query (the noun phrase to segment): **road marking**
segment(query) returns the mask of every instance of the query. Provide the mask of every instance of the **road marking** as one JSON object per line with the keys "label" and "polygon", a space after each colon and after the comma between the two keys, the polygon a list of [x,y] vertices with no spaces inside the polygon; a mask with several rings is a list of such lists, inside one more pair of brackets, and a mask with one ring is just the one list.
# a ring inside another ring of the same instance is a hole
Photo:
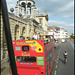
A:
{"label": "road marking", "polygon": [[55,62],[57,61],[56,59]]}
{"label": "road marking", "polygon": [[56,57],[59,58],[59,56]]}
{"label": "road marking", "polygon": [[55,68],[57,69],[57,64]]}
{"label": "road marking", "polygon": [[[58,53],[57,60],[55,60],[57,64],[58,62],[59,56],[61,48],[60,48]],[[56,71],[57,70],[55,70],[54,75],[56,75]],[[56,64],[55,69],[56,69],[57,69],[57,65]]]}
{"label": "road marking", "polygon": [[55,62],[58,63],[58,61]]}
{"label": "road marking", "polygon": [[56,71],[55,69],[54,75],[56,75]]}
{"label": "road marking", "polygon": [[56,64],[58,62],[56,59]]}
{"label": "road marking", "polygon": [[58,58],[57,59],[58,61]]}

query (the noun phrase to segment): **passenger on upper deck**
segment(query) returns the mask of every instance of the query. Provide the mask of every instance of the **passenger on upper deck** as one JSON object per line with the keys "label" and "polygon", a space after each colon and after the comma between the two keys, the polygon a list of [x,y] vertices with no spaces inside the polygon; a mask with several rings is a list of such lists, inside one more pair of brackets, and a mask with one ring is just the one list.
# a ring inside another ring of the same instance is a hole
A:
{"label": "passenger on upper deck", "polygon": [[41,35],[40,34],[39,39],[43,39]]}
{"label": "passenger on upper deck", "polygon": [[37,32],[35,32],[32,38],[34,38],[36,41],[38,38]]}
{"label": "passenger on upper deck", "polygon": [[29,37],[26,37],[26,39],[27,41]]}
{"label": "passenger on upper deck", "polygon": [[21,35],[19,40],[24,40],[23,36]]}

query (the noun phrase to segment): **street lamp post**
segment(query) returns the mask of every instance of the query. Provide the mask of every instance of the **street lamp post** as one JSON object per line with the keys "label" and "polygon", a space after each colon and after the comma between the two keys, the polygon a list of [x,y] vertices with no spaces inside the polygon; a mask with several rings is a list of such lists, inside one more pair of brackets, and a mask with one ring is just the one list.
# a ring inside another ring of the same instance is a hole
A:
{"label": "street lamp post", "polygon": [[6,0],[1,0],[1,6],[0,10],[2,11],[2,15],[3,21],[5,32],[7,45],[9,55],[10,63],[12,74],[13,75],[18,75],[17,70],[15,59],[13,48],[12,40],[11,35],[10,27],[9,20],[7,7]]}

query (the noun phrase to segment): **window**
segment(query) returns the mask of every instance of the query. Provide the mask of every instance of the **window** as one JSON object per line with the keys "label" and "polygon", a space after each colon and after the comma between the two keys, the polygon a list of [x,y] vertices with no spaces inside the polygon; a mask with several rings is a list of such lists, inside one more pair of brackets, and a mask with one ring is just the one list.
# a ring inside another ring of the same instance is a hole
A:
{"label": "window", "polygon": [[42,19],[39,19],[39,23],[42,23]]}
{"label": "window", "polygon": [[24,56],[18,56],[17,59],[18,62],[36,62],[36,57],[32,57]]}
{"label": "window", "polygon": [[22,51],[29,51],[29,46],[22,46]]}

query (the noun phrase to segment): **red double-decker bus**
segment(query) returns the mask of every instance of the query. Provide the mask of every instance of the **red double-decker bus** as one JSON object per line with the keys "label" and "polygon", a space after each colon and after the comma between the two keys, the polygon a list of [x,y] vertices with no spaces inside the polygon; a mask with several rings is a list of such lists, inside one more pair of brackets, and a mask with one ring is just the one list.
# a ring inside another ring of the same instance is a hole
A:
{"label": "red double-decker bus", "polygon": [[44,40],[26,40],[22,41],[13,41],[13,45],[15,57],[16,63],[18,74],[19,75],[50,75],[51,70],[53,65],[53,61],[54,59],[55,53],[52,41],[44,45]]}

